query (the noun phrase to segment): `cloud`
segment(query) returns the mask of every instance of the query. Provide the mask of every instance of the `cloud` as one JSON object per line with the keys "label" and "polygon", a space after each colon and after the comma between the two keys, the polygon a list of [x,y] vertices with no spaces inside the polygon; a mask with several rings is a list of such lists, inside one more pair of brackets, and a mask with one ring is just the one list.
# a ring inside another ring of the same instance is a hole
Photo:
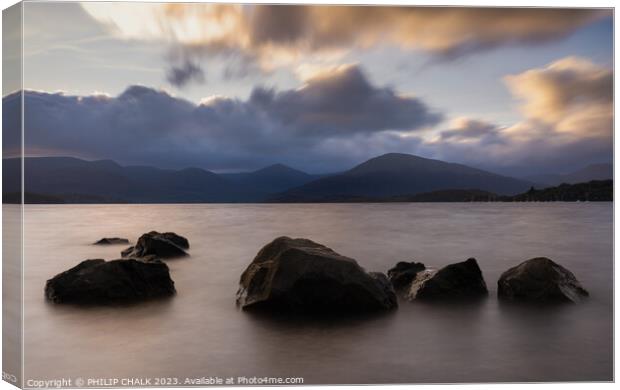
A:
{"label": "cloud", "polygon": [[173,85],[177,87],[181,88],[185,86],[189,83],[193,81],[197,83],[203,83],[206,81],[204,72],[201,67],[194,62],[189,60],[188,60],[177,66],[173,66],[166,72],[166,79]]}
{"label": "cloud", "polygon": [[468,143],[473,142],[480,145],[494,144],[496,143],[500,144],[505,142],[505,141],[501,134],[503,128],[488,122],[464,117],[460,117],[452,121],[451,126],[449,130],[445,130],[440,133],[440,140],[443,142],[449,142]]}
{"label": "cloud", "polygon": [[611,69],[596,64],[584,58],[566,57],[541,68],[533,69],[518,74],[506,76],[504,80],[516,99],[520,102],[520,110],[523,114],[523,120],[504,128],[488,122],[466,118],[460,118],[454,121],[450,129],[442,131],[438,138],[424,144],[426,151],[438,157],[461,156],[462,161],[495,169],[510,168],[529,169],[530,173],[539,173],[543,170],[554,172],[565,172],[593,162],[610,161],[613,155],[613,73]]}
{"label": "cloud", "polygon": [[513,94],[523,102],[521,110],[526,118],[532,122],[550,126],[557,132],[579,136],[591,137],[596,136],[609,137],[611,133],[611,127],[613,111],[613,73],[611,69],[599,66],[586,59],[575,57],[568,57],[557,61],[543,68],[530,70],[520,74],[507,76],[504,80]]}
{"label": "cloud", "polygon": [[337,52],[343,55],[354,48],[367,48],[383,44],[395,45],[405,50],[425,50],[440,59],[450,59],[503,46],[523,45],[528,46],[541,44],[566,37],[578,29],[598,19],[612,16],[612,10],[596,9],[524,8],[399,7],[279,5],[248,5],[214,4],[98,3],[81,3],[86,11],[121,37],[126,39],[155,40],[183,47],[185,52],[196,57],[237,53],[247,60],[257,62],[260,68],[267,71],[278,67],[297,63],[303,58],[332,55]]}
{"label": "cloud", "polygon": [[[167,92],[134,85],[115,97],[103,95],[77,96],[29,91],[25,93],[26,147],[31,152],[44,151],[48,154],[114,159],[122,163],[177,167],[197,166],[215,170],[246,170],[280,162],[313,172],[339,171],[382,153],[400,152],[464,163],[508,174],[521,175],[545,172],[565,172],[596,162],[609,162],[613,157],[613,70],[582,58],[567,57],[542,67],[507,76],[504,80],[523,113],[522,120],[507,126],[476,118],[458,117],[435,131],[442,123],[443,115],[433,111],[421,99],[399,93],[391,88],[374,85],[358,66],[350,65],[307,72],[304,85],[285,91],[256,86],[247,99],[211,95],[197,104],[176,97]],[[18,100],[9,95],[2,100],[5,106]],[[17,125],[7,116],[7,128]]]}
{"label": "cloud", "polygon": [[224,97],[207,98],[197,105],[160,90],[139,86],[131,86],[118,96],[71,96],[30,91],[25,92],[26,122],[26,144],[28,151],[44,150],[90,158],[109,158],[124,163],[177,167],[197,166],[213,169],[251,169],[277,162],[281,162],[313,170],[347,167],[357,162],[354,154],[332,153],[334,145],[356,145],[360,151],[364,144],[380,144],[381,140],[393,140],[397,131],[414,132],[436,124],[442,117],[433,112],[420,99],[398,95],[393,89],[374,86],[357,66],[350,66],[315,76],[297,89],[278,91],[257,86],[247,100]]}
{"label": "cloud", "polygon": [[317,6],[291,5],[164,4],[82,3],[83,8],[98,20],[111,27],[123,37],[134,39],[151,39],[177,42],[188,45],[225,44],[247,49],[274,46],[315,50],[337,46],[367,46],[386,41],[406,47],[415,47],[441,54],[464,54],[471,51],[515,44],[535,44],[564,37],[580,27],[598,18],[611,15],[611,10],[544,8],[480,8],[432,7]]}
{"label": "cloud", "polygon": [[380,130],[406,130],[422,128],[438,123],[442,118],[439,114],[430,112],[427,106],[417,98],[400,96],[390,88],[379,88],[372,86],[358,66],[345,66],[320,74],[316,74],[299,89],[280,92],[261,88],[255,89],[250,98],[251,103],[282,123],[301,135],[314,136],[338,136],[361,132],[370,133]]}

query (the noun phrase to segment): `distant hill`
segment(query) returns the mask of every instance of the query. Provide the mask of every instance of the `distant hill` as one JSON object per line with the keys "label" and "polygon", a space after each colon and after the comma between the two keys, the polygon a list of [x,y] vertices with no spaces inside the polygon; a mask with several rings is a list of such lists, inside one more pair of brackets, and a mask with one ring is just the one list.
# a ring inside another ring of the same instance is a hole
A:
{"label": "distant hill", "polygon": [[[216,174],[205,170],[193,168],[181,170],[166,170],[150,167],[133,166],[123,167],[110,160],[90,161],[67,157],[42,157],[24,159],[25,192],[42,196],[59,198],[68,203],[91,203],[100,201],[106,203],[126,202],[131,203],[176,203],[242,201],[246,195],[234,185]],[[20,159],[4,159],[3,188],[4,193],[19,192],[19,188],[14,188],[19,180],[12,176],[19,175]]]}
{"label": "distant hill", "polygon": [[504,176],[458,164],[445,162],[406,154],[390,153],[369,160],[344,173],[322,178],[274,196],[270,200],[276,202],[320,202],[339,201],[350,198],[382,198],[416,194],[441,190],[448,188],[455,189],[476,189],[506,195],[511,195],[527,190],[533,183]]}
{"label": "distant hill", "polygon": [[282,164],[276,164],[251,172],[221,174],[221,176],[240,186],[245,189],[254,193],[260,198],[308,183],[321,177],[320,175],[312,175],[292,168]]}
{"label": "distant hill", "polygon": [[565,174],[545,174],[529,176],[523,179],[536,183],[544,185],[555,186],[564,183],[570,184],[588,182],[594,180],[602,180],[613,179],[613,164],[591,164],[579,170]]}
{"label": "distant hill", "polygon": [[[26,203],[195,203],[260,202],[274,194],[322,177],[308,174],[280,164],[273,165],[253,172],[230,174],[217,174],[200,168],[190,168],[179,170],[169,170],[143,166],[122,166],[111,160],[88,161],[71,157],[34,157],[24,159]],[[21,159],[3,159],[3,172],[4,203],[14,203],[19,202],[20,169]]]}

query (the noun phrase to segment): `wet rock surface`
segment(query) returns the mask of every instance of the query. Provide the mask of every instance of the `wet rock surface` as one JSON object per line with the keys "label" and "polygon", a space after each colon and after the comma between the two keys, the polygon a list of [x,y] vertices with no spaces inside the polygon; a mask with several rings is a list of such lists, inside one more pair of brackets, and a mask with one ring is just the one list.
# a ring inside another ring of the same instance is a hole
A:
{"label": "wet rock surface", "polygon": [[498,298],[503,300],[514,301],[546,303],[578,303],[589,295],[576,278],[573,273],[550,259],[543,257],[538,257],[526,261],[504,272],[498,281]]}
{"label": "wet rock surface", "polygon": [[151,256],[164,259],[178,257],[183,257],[188,255],[184,250],[189,248],[189,243],[186,238],[170,232],[162,233],[153,231],[144,234],[139,238],[135,246],[129,247],[121,252],[122,257],[143,258],[147,258]]}
{"label": "wet rock surface", "polygon": [[410,300],[469,300],[484,297],[488,295],[488,291],[483,276],[476,259],[471,258],[463,262],[448,265],[436,271],[432,270],[425,270],[417,273],[416,277],[412,282],[408,293],[406,297]]}
{"label": "wet rock surface", "polygon": [[397,307],[397,299],[391,284],[383,273],[368,273],[354,260],[339,254],[327,247],[307,239],[294,239],[287,237],[279,237],[262,248],[241,276],[239,289],[237,295],[237,304],[245,309],[254,309],[265,308],[289,311],[336,312],[368,312],[392,309]]}
{"label": "wet rock surface", "polygon": [[387,274],[390,281],[396,290],[400,290],[408,288],[419,272],[427,269],[423,263],[413,262],[398,262],[394,267],[389,270]]}
{"label": "wet rock surface", "polygon": [[49,279],[45,286],[45,295],[47,299],[55,303],[94,304],[108,304],[131,303],[174,295],[176,291],[167,265],[160,261],[144,262],[134,259],[123,259],[108,261],[101,259],[84,260],[76,266]]}

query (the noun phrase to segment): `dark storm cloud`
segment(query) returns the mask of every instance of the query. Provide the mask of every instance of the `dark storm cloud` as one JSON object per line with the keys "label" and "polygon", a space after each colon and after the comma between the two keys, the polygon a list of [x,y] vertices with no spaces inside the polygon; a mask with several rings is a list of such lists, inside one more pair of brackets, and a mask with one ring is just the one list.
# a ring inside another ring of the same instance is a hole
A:
{"label": "dark storm cloud", "polygon": [[391,88],[377,88],[371,85],[359,67],[349,66],[310,79],[303,88],[281,92],[263,89],[255,89],[250,98],[250,103],[260,108],[284,125],[289,125],[302,136],[336,136],[362,132],[371,133],[379,129],[404,130],[420,128],[438,123],[441,119],[440,115],[430,112],[427,106],[416,98],[399,96]]}
{"label": "dark storm cloud", "polygon": [[314,161],[321,161],[325,169],[332,163],[347,161],[349,166],[358,160],[332,152],[333,145],[340,144],[352,149],[351,143],[363,143],[371,138],[380,144],[382,137],[389,138],[394,130],[412,131],[436,124],[441,116],[434,113],[419,99],[400,96],[391,89],[372,86],[357,67],[348,67],[310,79],[302,88],[282,91],[256,88],[248,100],[214,97],[197,105],[164,92],[141,86],[132,86],[116,97],[100,96],[70,96],[26,91],[26,144],[28,149],[93,158],[110,158],[120,162],[179,167],[196,165],[212,169],[232,169],[253,168],[279,161],[299,166]]}

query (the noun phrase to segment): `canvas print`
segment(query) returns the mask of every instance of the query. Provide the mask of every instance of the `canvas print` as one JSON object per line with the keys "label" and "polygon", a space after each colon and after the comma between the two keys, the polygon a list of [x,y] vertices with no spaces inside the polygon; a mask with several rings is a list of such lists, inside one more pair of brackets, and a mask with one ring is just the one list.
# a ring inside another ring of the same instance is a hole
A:
{"label": "canvas print", "polygon": [[25,1],[3,10],[3,380],[22,388],[382,384],[613,381],[613,8],[507,8],[352,5]]}

